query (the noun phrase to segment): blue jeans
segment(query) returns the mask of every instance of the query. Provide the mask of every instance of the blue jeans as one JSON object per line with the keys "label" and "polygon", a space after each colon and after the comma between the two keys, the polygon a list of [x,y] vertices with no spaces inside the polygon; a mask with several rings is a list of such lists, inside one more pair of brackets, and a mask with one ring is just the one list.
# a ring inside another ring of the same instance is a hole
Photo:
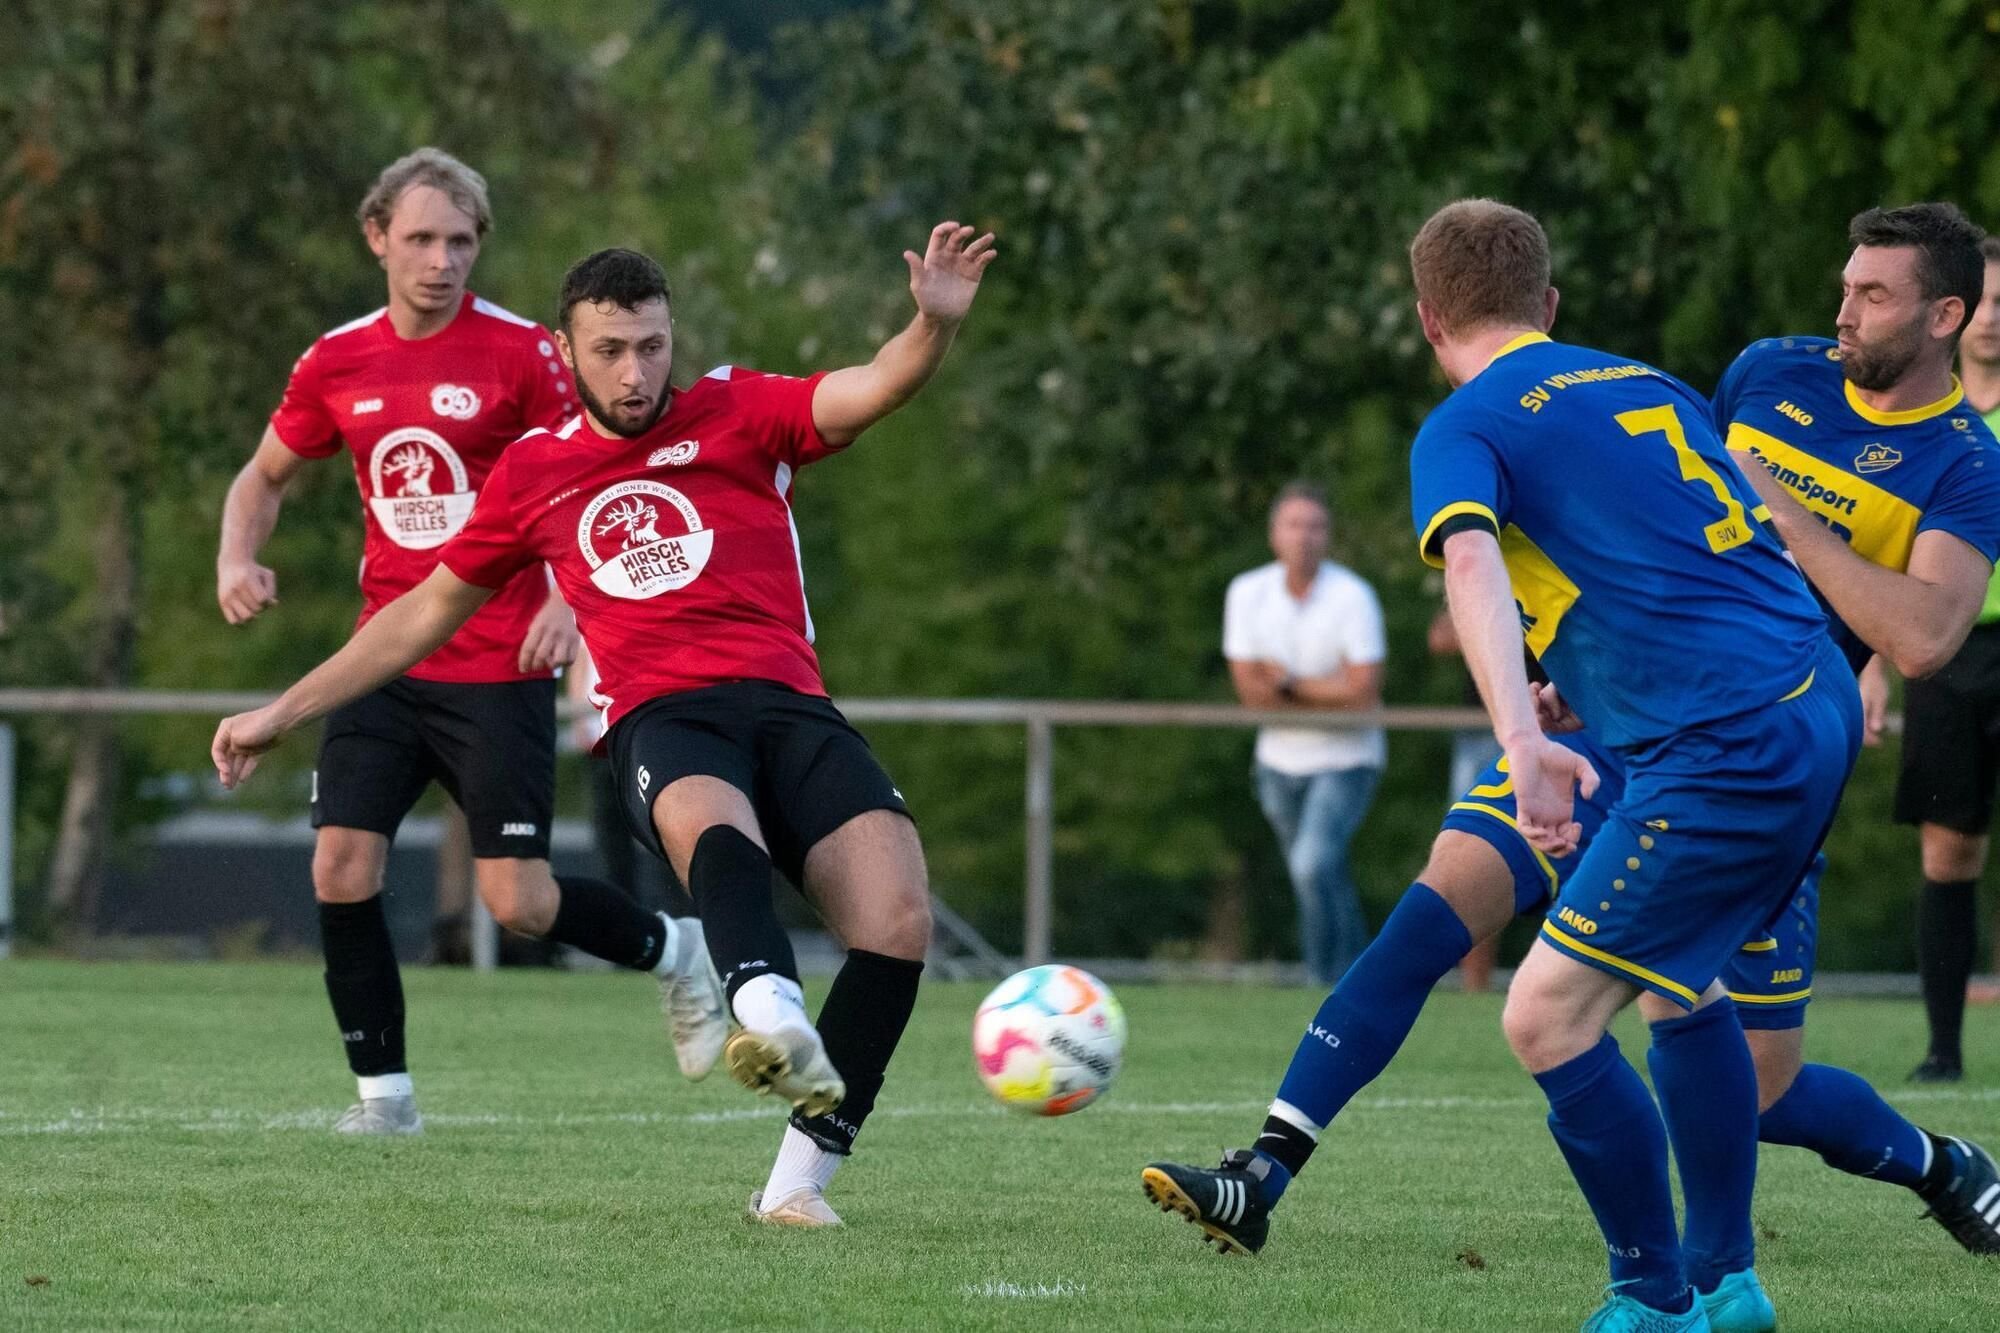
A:
{"label": "blue jeans", "polygon": [[1367,946],[1371,936],[1349,873],[1349,844],[1371,804],[1380,776],[1379,768],[1361,767],[1291,776],[1258,763],[1255,772],[1259,802],[1284,854],[1299,910],[1302,953],[1310,982],[1329,989]]}

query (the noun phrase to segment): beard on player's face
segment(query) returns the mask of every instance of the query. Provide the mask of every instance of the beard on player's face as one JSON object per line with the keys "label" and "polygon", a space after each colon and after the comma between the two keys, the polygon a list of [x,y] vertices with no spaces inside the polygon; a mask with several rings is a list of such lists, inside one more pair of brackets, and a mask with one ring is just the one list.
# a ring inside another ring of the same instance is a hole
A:
{"label": "beard on player's face", "polygon": [[579,396],[592,417],[609,431],[623,438],[637,438],[650,430],[671,401],[671,391],[664,386],[647,402],[635,401],[638,396],[622,393],[621,386],[612,385],[612,391],[621,395],[608,403],[597,393],[584,374],[577,372],[574,377]]}
{"label": "beard on player's face", "polygon": [[1874,393],[1895,388],[1923,354],[1928,342],[1929,309],[1925,309],[1905,324],[1863,339],[1855,325],[1839,329],[1842,339],[1842,374],[1857,388]]}

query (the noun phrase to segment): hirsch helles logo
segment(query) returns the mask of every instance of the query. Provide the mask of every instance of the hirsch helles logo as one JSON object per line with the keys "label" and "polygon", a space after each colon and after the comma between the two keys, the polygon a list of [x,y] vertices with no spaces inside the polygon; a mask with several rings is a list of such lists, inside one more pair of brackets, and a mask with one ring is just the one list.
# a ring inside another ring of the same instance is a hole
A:
{"label": "hirsch helles logo", "polygon": [[712,553],[714,532],[704,528],[697,510],[683,494],[656,481],[634,480],[617,484],[598,494],[584,509],[577,528],[578,545],[591,567],[593,584],[608,595],[630,600],[644,600],[687,585],[700,576]]}
{"label": "hirsch helles logo", "polygon": [[473,509],[478,495],[469,489],[467,469],[455,451],[441,436],[423,427],[409,427],[385,434],[374,447],[369,463],[371,497],[367,503],[381,528],[398,546],[420,550],[440,546],[458,532]]}
{"label": "hirsch helles logo", "polygon": [[463,422],[471,419],[480,411],[481,403],[477,394],[469,388],[450,384],[440,384],[433,387],[430,400],[433,411],[439,415]]}

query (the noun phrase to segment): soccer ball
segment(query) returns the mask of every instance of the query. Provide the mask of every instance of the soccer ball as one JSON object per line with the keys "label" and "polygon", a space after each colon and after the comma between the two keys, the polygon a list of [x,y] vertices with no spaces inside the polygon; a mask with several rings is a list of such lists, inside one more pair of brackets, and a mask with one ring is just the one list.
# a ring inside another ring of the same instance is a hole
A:
{"label": "soccer ball", "polygon": [[1104,982],[1077,967],[1053,964],[1026,969],[1006,979],[986,997],[974,1017],[972,1039],[976,1070],[992,1096],[1010,1108],[1045,1116],[1065,1115],[1087,1106],[1105,1091],[1120,1067],[1127,1026],[1121,1005]]}

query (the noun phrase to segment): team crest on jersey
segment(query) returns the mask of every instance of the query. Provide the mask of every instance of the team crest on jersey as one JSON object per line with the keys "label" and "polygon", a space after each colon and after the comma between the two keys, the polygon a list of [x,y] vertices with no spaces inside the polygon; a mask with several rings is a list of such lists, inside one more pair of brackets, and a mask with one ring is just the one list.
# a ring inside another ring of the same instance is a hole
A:
{"label": "team crest on jersey", "polygon": [[1855,470],[1862,474],[1870,474],[1883,471],[1893,467],[1902,461],[1902,453],[1879,442],[1868,445],[1855,459]]}
{"label": "team crest on jersey", "polygon": [[666,465],[679,466],[691,463],[698,453],[699,445],[697,440],[689,439],[656,449],[648,457],[646,466],[653,467]]}
{"label": "team crest on jersey", "polygon": [[449,384],[438,384],[431,389],[430,401],[433,412],[456,421],[470,421],[479,411],[482,404],[478,396],[471,388]]}
{"label": "team crest on jersey", "polygon": [[700,576],[712,553],[714,532],[704,528],[696,508],[680,491],[651,480],[631,480],[601,491],[584,509],[577,528],[578,547],[591,567],[591,581],[606,594],[628,600],[644,600],[688,585]]}
{"label": "team crest on jersey", "polygon": [[1953,429],[1960,432],[1969,432],[1970,428],[1970,422],[1968,418],[1960,417],[1954,417],[1950,419],[1950,424]]}
{"label": "team crest on jersey", "polygon": [[398,546],[419,550],[439,547],[459,531],[474,507],[478,494],[470,489],[466,467],[454,449],[439,434],[422,427],[410,427],[387,433],[376,443],[369,459],[370,509],[382,529]]}

